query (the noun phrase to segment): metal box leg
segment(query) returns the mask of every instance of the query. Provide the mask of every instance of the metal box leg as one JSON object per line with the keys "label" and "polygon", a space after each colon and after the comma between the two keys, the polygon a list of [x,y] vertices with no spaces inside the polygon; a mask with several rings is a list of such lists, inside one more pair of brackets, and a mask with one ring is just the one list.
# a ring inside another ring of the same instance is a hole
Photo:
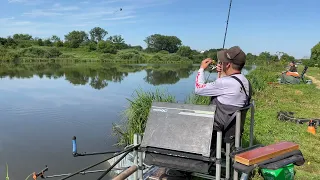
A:
{"label": "metal box leg", "polygon": [[[235,138],[235,150],[238,150],[240,145],[240,130],[241,126],[240,128],[241,124],[241,113],[239,110],[236,115],[236,123]],[[233,178],[234,180],[238,180],[238,172],[235,170],[234,169]]]}
{"label": "metal box leg", "polygon": [[[138,168],[138,153],[136,149],[133,150],[134,162],[134,166],[135,164]],[[138,135],[136,134],[134,134],[134,140],[133,138],[134,144],[134,146],[138,145]],[[133,179],[136,180],[138,179],[138,171],[135,171],[133,175],[134,175]]]}
{"label": "metal box leg", "polygon": [[230,177],[230,143],[226,143],[226,179],[229,179]]}
{"label": "metal box leg", "polygon": [[217,131],[217,136],[216,151],[216,160],[217,158],[216,165],[216,180],[220,180],[221,174],[221,154],[222,138],[222,133],[221,131]]}

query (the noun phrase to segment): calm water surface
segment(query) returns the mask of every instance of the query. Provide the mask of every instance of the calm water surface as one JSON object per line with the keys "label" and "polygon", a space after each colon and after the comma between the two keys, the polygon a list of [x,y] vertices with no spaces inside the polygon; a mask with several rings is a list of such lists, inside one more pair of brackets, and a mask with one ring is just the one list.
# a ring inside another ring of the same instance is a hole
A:
{"label": "calm water surface", "polygon": [[[41,170],[48,164],[49,170],[46,175],[74,172],[101,160],[106,156],[73,157],[71,139],[73,135],[77,136],[78,152],[108,151],[117,150],[115,146],[116,138],[112,136],[112,124],[120,121],[123,117],[121,113],[128,104],[127,98],[131,98],[137,88],[153,91],[157,88],[164,90],[175,96],[177,101],[182,102],[193,92],[195,76],[199,66],[195,65],[126,65],[118,66],[105,64],[101,65],[82,64],[72,65],[40,64],[38,65],[24,65],[5,67],[0,67],[0,107],[1,119],[0,142],[0,179],[5,178],[5,164],[8,163],[10,180],[24,180],[30,173]],[[100,173],[83,176],[79,175],[69,179],[83,180],[88,179],[94,179],[100,176]],[[109,164],[103,164],[93,169],[102,169],[107,168]],[[217,74],[211,73],[210,79],[215,79]],[[247,68],[243,73],[248,73]]]}

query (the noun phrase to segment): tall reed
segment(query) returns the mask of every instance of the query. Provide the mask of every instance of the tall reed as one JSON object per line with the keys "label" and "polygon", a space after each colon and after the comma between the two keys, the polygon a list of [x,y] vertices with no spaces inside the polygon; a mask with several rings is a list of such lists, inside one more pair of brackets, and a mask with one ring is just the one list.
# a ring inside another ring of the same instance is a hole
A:
{"label": "tall reed", "polygon": [[129,107],[125,110],[123,114],[126,118],[124,122],[120,125],[114,124],[113,127],[113,131],[115,135],[119,137],[118,145],[127,145],[133,143],[133,134],[138,133],[143,134],[145,129],[147,120],[152,103],[153,102],[176,102],[175,97],[171,95],[164,91],[160,91],[159,89],[156,89],[155,92],[150,91],[148,92],[141,89],[135,91],[135,93],[131,99],[127,99],[129,102]]}

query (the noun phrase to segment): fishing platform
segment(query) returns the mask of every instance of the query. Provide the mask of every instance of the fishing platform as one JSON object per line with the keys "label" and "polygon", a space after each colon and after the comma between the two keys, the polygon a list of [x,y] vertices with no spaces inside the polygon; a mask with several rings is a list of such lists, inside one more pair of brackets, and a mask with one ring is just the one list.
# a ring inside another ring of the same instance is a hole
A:
{"label": "fishing platform", "polygon": [[[282,142],[268,146],[258,145],[253,145],[254,133],[254,102],[233,114],[234,120],[235,132],[229,137],[225,137],[225,132],[219,131],[214,131],[214,121],[216,105],[197,105],[161,102],[153,102],[151,106],[144,134],[134,134],[134,144],[127,146],[123,151],[114,153],[112,156],[98,163],[73,173],[65,174],[64,175],[44,176],[44,172],[47,168],[38,173],[34,173],[34,180],[38,177],[46,178],[55,177],[64,177],[60,180],[65,180],[78,174],[93,173],[102,173],[98,179],[102,179],[111,171],[116,172],[117,176],[112,179],[117,180],[122,180],[127,179],[138,180],[170,180],[191,179],[194,177],[200,177],[205,179],[228,180],[247,180],[253,170],[258,167],[272,170],[281,168],[289,164],[293,164],[299,166],[304,164],[304,159],[298,145],[290,142]],[[243,143],[242,136],[248,110],[251,110],[250,122],[249,147],[242,147]],[[106,154],[111,152],[90,153],[82,154],[77,151],[76,137],[72,139],[73,145],[73,157],[80,156]],[[103,170],[87,171],[88,169],[106,162],[110,163],[110,168]],[[224,141],[225,138],[229,138],[234,139],[234,145]]]}

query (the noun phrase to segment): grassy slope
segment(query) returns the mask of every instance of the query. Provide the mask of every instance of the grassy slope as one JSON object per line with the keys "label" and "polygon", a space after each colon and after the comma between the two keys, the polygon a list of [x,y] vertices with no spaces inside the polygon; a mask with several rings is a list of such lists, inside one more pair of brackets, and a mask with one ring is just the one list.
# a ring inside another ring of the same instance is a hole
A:
{"label": "grassy slope", "polygon": [[320,68],[314,67],[309,67],[306,73],[306,74],[314,77],[319,80],[320,80]]}
{"label": "grassy slope", "polygon": [[[319,134],[315,135],[315,136],[307,132],[307,124],[299,125],[289,122],[282,122],[277,119],[277,112],[281,110],[284,111],[291,111],[295,112],[295,117],[310,118],[320,118],[320,101],[315,97],[320,97],[320,90],[313,85],[300,84],[302,85],[268,85],[263,91],[256,93],[254,98],[256,103],[256,109],[255,118],[256,122],[255,127],[255,137],[257,142],[265,145],[275,143],[281,141],[291,141],[299,144],[302,152],[306,160],[305,166],[296,167],[297,172],[296,179],[319,179],[320,173],[320,156],[316,153],[320,151],[320,138]],[[310,68],[310,72],[314,72],[316,68]],[[298,69],[302,71],[302,68]]]}

